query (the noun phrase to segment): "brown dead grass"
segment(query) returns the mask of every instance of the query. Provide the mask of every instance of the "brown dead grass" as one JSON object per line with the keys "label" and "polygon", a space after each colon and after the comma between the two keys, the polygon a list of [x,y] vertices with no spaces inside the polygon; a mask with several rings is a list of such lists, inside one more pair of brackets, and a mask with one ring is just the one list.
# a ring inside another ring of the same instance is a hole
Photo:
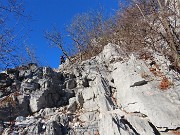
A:
{"label": "brown dead grass", "polygon": [[160,88],[162,90],[167,90],[170,86],[170,81],[165,77],[163,77],[162,81],[161,79]]}
{"label": "brown dead grass", "polygon": [[180,135],[180,131],[173,131],[171,132],[175,135]]}
{"label": "brown dead grass", "polygon": [[95,131],[97,132],[93,135],[100,135],[99,132],[100,131]]}

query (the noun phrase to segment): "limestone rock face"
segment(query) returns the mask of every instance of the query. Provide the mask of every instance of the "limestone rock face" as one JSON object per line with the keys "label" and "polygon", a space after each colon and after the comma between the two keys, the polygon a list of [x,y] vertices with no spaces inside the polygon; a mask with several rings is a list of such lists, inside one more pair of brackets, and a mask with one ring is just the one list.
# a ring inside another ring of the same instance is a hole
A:
{"label": "limestone rock face", "polygon": [[[71,90],[66,89],[66,87],[61,87],[66,84],[65,83],[65,78],[68,82],[69,80],[69,85],[75,87],[74,85],[75,81],[71,83],[71,80],[68,78],[66,78],[67,75],[65,74],[54,72],[51,68],[47,67],[42,67],[44,68],[39,67],[35,64],[32,63],[27,66],[17,67],[19,68],[13,69],[8,69],[5,73],[1,73],[0,76],[0,87],[1,97],[2,97],[0,101],[1,102],[0,107],[0,120],[12,120],[19,115],[26,116],[36,112],[43,108],[52,107],[58,107],[69,104],[68,103],[68,99],[75,95],[73,91]],[[13,79],[9,78],[14,74]]]}
{"label": "limestone rock face", "polygon": [[[179,113],[180,105],[179,98],[178,98],[180,94],[180,88],[177,84],[176,88],[171,88],[165,91],[160,90],[156,84],[154,84],[159,82],[157,81],[149,81],[148,84],[140,86],[130,87],[135,82],[141,81],[144,78],[142,78],[140,73],[143,72],[147,74],[152,75],[151,74],[143,61],[130,59],[127,63],[125,63],[121,64],[117,63],[113,65],[118,68],[112,72],[112,76],[114,79],[116,89],[120,89],[120,91],[117,91],[117,102],[119,102],[122,106],[122,108],[128,112],[140,112],[148,116],[148,117],[153,124],[157,127],[166,127],[170,129],[175,129],[180,126],[180,117]],[[141,70],[140,72],[138,68],[136,67],[140,66]]]}
{"label": "limestone rock face", "polygon": [[170,63],[165,57],[161,56],[156,53],[152,53],[152,59],[140,59],[135,54],[131,54],[128,58],[122,49],[116,45],[112,44],[108,44],[100,54],[78,64],[70,65],[67,61],[58,69],[54,70],[48,67],[40,67],[32,63],[27,66],[19,67],[15,69],[9,69],[6,72],[0,73],[0,134],[16,134],[63,135],[161,135],[170,135],[179,134],[180,122],[180,82],[178,78],[180,76],[177,72],[167,70]]}

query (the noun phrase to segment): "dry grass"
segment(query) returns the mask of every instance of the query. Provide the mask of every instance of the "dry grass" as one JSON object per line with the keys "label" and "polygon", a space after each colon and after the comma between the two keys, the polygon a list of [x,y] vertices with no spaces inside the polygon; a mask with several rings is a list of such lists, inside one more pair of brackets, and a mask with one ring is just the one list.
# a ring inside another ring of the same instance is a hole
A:
{"label": "dry grass", "polygon": [[170,86],[170,82],[166,77],[162,77],[164,78],[161,80],[160,86],[159,86],[161,90],[167,90]]}
{"label": "dry grass", "polygon": [[18,96],[19,95],[21,94],[19,92],[15,92],[11,94],[4,98],[0,101],[0,107],[4,107],[8,105],[9,104],[13,106],[14,107],[16,107],[17,103],[14,98]]}
{"label": "dry grass", "polygon": [[97,132],[93,135],[100,135],[99,132],[100,131],[95,131]]}
{"label": "dry grass", "polygon": [[180,135],[180,131],[173,131],[171,132],[175,135]]}

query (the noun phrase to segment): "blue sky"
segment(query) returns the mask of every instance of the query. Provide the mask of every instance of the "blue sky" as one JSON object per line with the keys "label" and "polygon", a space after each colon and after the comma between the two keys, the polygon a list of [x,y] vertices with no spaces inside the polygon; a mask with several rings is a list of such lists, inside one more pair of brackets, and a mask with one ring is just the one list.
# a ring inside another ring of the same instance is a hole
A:
{"label": "blue sky", "polygon": [[[55,25],[60,30],[63,32],[65,31],[65,26],[69,24],[70,24],[72,19],[75,14],[85,12],[94,9],[99,9],[101,4],[105,10],[107,14],[113,14],[116,9],[117,11],[118,5],[118,0],[28,0],[30,1],[26,1],[25,6],[26,11],[32,16],[32,18],[28,23],[31,30],[29,34],[28,43],[33,46],[36,50],[37,55],[40,61],[43,65],[49,66],[55,68],[57,68],[59,64],[60,63],[59,58],[62,54],[60,50],[56,48],[49,47],[48,41],[43,37],[44,33],[44,31],[49,30]],[[65,42],[68,44],[69,40]]]}

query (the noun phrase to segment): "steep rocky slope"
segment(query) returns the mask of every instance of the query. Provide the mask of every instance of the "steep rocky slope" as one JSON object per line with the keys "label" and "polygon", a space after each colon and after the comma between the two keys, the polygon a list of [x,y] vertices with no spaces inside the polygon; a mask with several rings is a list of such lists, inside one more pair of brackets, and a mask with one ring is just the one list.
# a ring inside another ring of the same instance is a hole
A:
{"label": "steep rocky slope", "polygon": [[47,67],[39,67],[35,64],[31,64],[14,69],[10,69],[3,73],[0,73],[0,121],[1,119],[0,130],[1,134],[47,134],[66,135],[64,134],[75,135],[149,135],[175,135],[179,134],[180,122],[180,76],[175,70],[169,70],[170,62],[163,56],[153,52],[152,56],[142,55],[140,59],[133,55],[129,57],[117,46],[109,43],[100,54],[79,64],[70,65],[67,61],[57,69],[53,70]]}

